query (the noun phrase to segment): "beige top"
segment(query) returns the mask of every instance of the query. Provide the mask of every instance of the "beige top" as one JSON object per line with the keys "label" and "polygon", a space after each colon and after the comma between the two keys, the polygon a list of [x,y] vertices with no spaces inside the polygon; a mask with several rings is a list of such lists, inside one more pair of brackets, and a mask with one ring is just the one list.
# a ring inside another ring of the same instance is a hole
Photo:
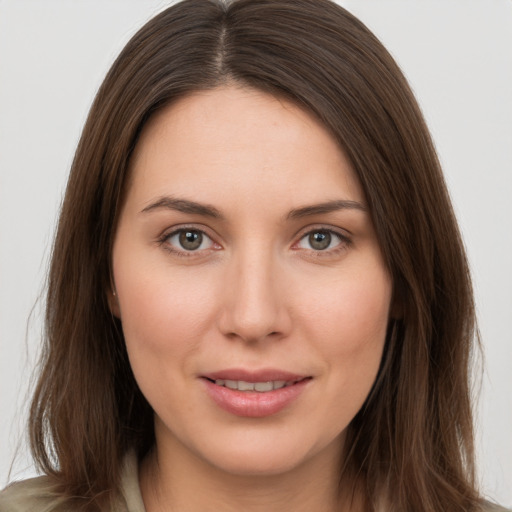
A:
{"label": "beige top", "polygon": [[[48,493],[48,478],[43,476],[12,484],[0,493],[0,512],[72,512],[68,507],[60,508],[62,500]],[[138,465],[136,457],[132,454],[126,457],[123,466],[121,480],[121,495],[113,505],[112,512],[145,512],[138,479]],[[483,510],[487,512],[512,512],[493,504],[487,503]]]}
{"label": "beige top", "polygon": [[[71,512],[67,506],[64,510],[59,506],[63,500],[48,492],[49,483],[47,477],[41,476],[12,484],[0,493],[0,512],[65,512]],[[143,502],[138,481],[138,463],[134,454],[126,457],[123,466],[121,478],[121,495],[113,505],[112,512],[146,512]]]}

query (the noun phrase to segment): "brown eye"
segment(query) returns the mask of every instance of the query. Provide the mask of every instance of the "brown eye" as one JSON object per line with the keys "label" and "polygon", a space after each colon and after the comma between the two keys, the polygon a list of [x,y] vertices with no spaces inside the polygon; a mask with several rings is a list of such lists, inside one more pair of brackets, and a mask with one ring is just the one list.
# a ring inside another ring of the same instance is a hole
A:
{"label": "brown eye", "polygon": [[333,254],[336,250],[346,248],[351,244],[351,240],[346,236],[333,230],[320,228],[321,229],[314,229],[304,234],[296,245],[296,248],[319,254],[323,252],[326,254]]}
{"label": "brown eye", "polygon": [[309,246],[315,250],[325,250],[330,246],[332,239],[331,233],[327,231],[317,231],[309,234],[308,238]]}
{"label": "brown eye", "polygon": [[183,253],[190,252],[198,252],[207,249],[213,248],[215,245],[211,238],[202,231],[197,229],[187,228],[183,228],[175,231],[166,236],[163,241],[170,246],[174,251]]}
{"label": "brown eye", "polygon": [[201,245],[203,240],[203,236],[201,232],[197,231],[189,230],[182,230],[179,234],[179,242],[182,248],[189,251],[193,251],[198,249]]}

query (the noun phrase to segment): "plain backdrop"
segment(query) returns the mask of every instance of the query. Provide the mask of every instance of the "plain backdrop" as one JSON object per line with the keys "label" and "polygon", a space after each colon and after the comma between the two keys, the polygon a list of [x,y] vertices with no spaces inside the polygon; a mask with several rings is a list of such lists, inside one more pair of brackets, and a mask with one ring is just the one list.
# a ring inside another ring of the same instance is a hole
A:
{"label": "plain backdrop", "polygon": [[[485,372],[481,384],[481,396],[477,411],[477,440],[479,467],[483,492],[506,506],[512,506],[512,28],[512,0],[348,0],[340,2],[369,26],[393,54],[410,80],[433,134],[466,243],[473,274],[485,357]],[[35,474],[27,453],[24,429],[28,389],[37,357],[41,328],[41,296],[57,214],[75,147],[92,98],[113,59],[137,28],[170,2],[153,0],[0,0],[0,487],[6,484],[14,453],[19,452],[10,478],[20,478]]]}

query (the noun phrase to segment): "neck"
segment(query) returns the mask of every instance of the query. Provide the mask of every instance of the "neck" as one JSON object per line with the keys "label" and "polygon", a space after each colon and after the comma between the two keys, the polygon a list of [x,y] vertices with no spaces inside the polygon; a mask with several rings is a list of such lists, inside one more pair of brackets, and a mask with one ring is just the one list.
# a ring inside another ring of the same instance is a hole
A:
{"label": "neck", "polygon": [[185,454],[178,449],[168,454],[163,450],[155,449],[148,455],[141,465],[140,472],[141,491],[147,512],[204,512],[204,510],[221,510],[225,512],[238,512],[242,510],[249,512],[281,512],[286,509],[296,512],[315,512],[319,510],[326,512],[357,512],[361,507],[349,496],[344,496],[340,489],[339,481],[340,453],[330,448],[330,451],[315,457],[288,471],[272,475],[236,474],[228,473],[189,453]]}

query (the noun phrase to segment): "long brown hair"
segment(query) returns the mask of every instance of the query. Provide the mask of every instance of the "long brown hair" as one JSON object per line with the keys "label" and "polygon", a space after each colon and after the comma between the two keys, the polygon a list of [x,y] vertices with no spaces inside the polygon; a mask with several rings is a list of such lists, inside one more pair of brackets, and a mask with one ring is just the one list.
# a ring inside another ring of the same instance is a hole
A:
{"label": "long brown hair", "polygon": [[348,428],[346,458],[340,466],[340,476],[358,482],[370,509],[384,493],[393,511],[469,511],[478,509],[478,496],[474,484],[473,438],[469,377],[472,347],[476,337],[472,290],[465,253],[436,154],[420,110],[401,71],[379,41],[359,20],[329,0],[184,0],[156,16],[131,39],[113,65],[99,91],[90,112],[72,166],[55,242],[47,293],[46,337],[40,376],[31,407],[30,428],[32,452],[41,469],[55,480],[64,496],[80,496],[96,506],[117,492],[122,457],[131,449],[142,457],[154,443],[152,410],[137,387],[129,365],[119,321],[110,313],[108,301],[112,241],[127,182],[130,156],[146,121],[159,109],[191,92],[233,82],[288,98],[321,120],[346,152],[365,191],[380,245],[394,282],[395,319],[391,321],[380,371],[369,398]]}

